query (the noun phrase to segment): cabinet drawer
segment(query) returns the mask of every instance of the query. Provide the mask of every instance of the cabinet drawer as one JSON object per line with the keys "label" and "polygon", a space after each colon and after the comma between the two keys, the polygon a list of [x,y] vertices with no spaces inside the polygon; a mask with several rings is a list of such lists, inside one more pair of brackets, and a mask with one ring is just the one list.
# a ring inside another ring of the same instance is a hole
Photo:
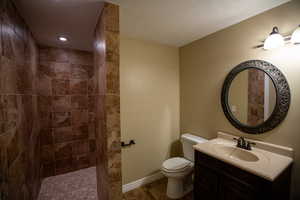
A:
{"label": "cabinet drawer", "polygon": [[222,200],[259,200],[258,196],[256,192],[250,189],[248,185],[244,185],[229,178],[224,177],[226,178],[223,178],[220,184],[220,194],[219,199]]}

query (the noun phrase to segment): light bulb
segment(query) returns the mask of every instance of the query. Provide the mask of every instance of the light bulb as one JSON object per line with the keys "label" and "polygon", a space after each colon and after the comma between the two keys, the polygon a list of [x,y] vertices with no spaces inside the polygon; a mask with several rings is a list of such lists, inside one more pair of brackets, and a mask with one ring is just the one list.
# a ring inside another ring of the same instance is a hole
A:
{"label": "light bulb", "polygon": [[280,35],[277,27],[274,27],[273,30],[265,41],[264,44],[264,49],[268,50],[273,49],[280,47],[284,45],[284,38]]}
{"label": "light bulb", "polygon": [[62,42],[67,42],[69,40],[65,37],[61,36],[57,38]]}
{"label": "light bulb", "polygon": [[291,38],[291,42],[294,44],[300,44],[300,24],[298,27],[293,33]]}

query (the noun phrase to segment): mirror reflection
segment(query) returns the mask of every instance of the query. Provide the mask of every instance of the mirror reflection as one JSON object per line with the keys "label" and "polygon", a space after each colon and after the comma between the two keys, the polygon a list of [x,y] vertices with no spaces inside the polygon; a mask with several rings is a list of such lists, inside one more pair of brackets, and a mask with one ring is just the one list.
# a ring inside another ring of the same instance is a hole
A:
{"label": "mirror reflection", "polygon": [[228,101],[229,107],[232,113],[236,119],[245,125],[252,126],[256,126],[261,124],[269,118],[273,111],[275,107],[276,101],[276,91],[273,83],[271,79],[264,71],[254,68],[250,68],[239,73],[234,79],[231,84],[228,95]]}

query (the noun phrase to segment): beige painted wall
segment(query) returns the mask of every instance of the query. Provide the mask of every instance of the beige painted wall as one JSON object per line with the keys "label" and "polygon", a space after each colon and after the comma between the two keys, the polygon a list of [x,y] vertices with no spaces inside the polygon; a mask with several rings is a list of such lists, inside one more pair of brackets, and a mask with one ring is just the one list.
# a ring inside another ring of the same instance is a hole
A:
{"label": "beige painted wall", "polygon": [[[300,113],[300,46],[294,46],[288,45],[282,48],[276,50],[268,51],[253,48],[266,38],[271,31],[272,27],[276,25],[284,35],[292,32],[300,22],[300,1],[294,1],[286,4],[213,34],[180,48],[181,113],[181,132],[191,132],[209,138],[213,138],[219,130],[266,141],[273,143],[291,147],[295,149],[295,161],[293,177],[294,195],[294,199],[300,199],[300,192],[299,188],[300,180],[300,125],[299,127]],[[226,76],[232,68],[242,62],[251,59],[262,59],[271,62],[276,66],[285,74],[290,86],[292,98],[291,101],[291,107],[286,119],[279,127],[267,133],[257,136],[248,135],[241,133],[230,124],[223,113],[220,102],[220,97],[222,84]],[[298,186],[298,190],[294,189]]]}
{"label": "beige painted wall", "polygon": [[234,117],[241,122],[247,124],[248,112],[248,70],[246,70],[239,73],[239,75],[234,78],[231,85],[229,89],[228,99],[228,103],[231,109],[234,105],[235,106],[237,111],[233,112]]}
{"label": "beige painted wall", "polygon": [[170,156],[172,143],[179,139],[179,64],[179,49],[158,44],[141,41],[122,38],[121,41],[120,57],[121,91],[121,119],[122,141],[128,142],[131,139],[135,139],[137,144],[131,147],[122,150],[122,168],[123,184],[131,182],[149,175],[159,170],[163,161]]}

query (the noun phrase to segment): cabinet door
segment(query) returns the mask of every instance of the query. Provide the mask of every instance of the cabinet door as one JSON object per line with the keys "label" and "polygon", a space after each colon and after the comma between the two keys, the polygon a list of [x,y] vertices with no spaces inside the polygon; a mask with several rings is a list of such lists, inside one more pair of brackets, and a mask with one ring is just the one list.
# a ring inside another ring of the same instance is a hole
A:
{"label": "cabinet door", "polygon": [[217,200],[218,198],[218,184],[219,180],[218,179],[218,175],[213,171],[205,167],[200,165],[196,165],[195,168],[194,187],[194,200]]}
{"label": "cabinet door", "polygon": [[219,198],[217,199],[224,200],[258,200],[260,199],[256,197],[256,193],[252,190],[252,188],[247,185],[240,182],[223,176],[220,182],[220,189]]}

